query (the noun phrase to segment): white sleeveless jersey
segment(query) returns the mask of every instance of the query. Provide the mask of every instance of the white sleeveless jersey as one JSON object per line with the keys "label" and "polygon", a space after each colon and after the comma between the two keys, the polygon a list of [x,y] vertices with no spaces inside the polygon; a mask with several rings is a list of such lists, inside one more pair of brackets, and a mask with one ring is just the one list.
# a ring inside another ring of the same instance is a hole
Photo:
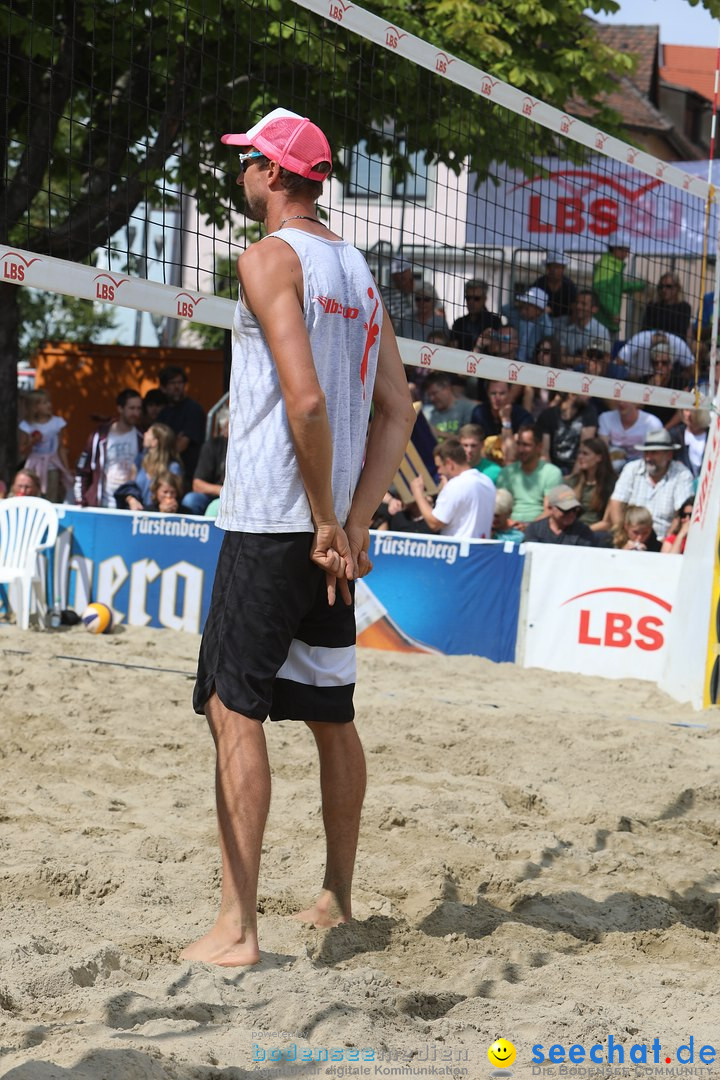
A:
{"label": "white sleeveless jersey", "polygon": [[[336,518],[344,525],[360,474],[376,370],[383,311],[378,289],[360,251],[345,241],[330,241],[291,227],[273,234],[295,250],[303,270],[304,316],[320,387],[324,391],[333,444],[332,486]],[[308,501],[297,462],[275,364],[256,318],[248,311],[240,295],[234,316],[229,428],[226,478],[221,493],[217,525],[224,530],[252,532],[312,532],[314,528]]]}

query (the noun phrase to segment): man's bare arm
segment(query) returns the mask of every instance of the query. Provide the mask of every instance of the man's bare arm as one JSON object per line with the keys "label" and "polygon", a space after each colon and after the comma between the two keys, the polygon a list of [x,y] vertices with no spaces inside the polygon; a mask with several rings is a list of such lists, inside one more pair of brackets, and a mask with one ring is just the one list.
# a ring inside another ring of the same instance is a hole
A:
{"label": "man's bare arm", "polygon": [[373,395],[374,414],[370,426],[363,469],[352,502],[348,523],[363,528],[368,528],[373,515],[389,487],[401,462],[415,422],[415,414],[407,381],[390,319],[385,311],[380,342],[377,371]]}

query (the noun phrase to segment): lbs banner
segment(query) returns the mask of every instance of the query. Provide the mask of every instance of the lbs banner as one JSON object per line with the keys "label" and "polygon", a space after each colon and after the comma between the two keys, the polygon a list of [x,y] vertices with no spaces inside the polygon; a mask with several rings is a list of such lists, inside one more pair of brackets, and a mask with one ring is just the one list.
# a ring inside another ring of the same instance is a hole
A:
{"label": "lbs banner", "polygon": [[657,682],[668,661],[668,632],[683,556],[531,544],[526,545],[526,577],[516,660],[525,666],[617,678],[637,678]]}
{"label": "lbs banner", "polygon": [[[576,252],[597,252],[605,250],[609,242],[619,238],[628,243],[636,255],[663,254],[669,256],[702,255],[705,207],[703,201],[609,158],[590,159],[581,165],[546,158],[538,160],[536,175],[527,177],[522,171],[499,165],[493,172],[492,178],[482,183],[475,192],[470,184],[466,237],[468,244],[552,248]],[[717,235],[717,217],[713,207],[710,235]]]}
{"label": "lbs banner", "polygon": [[[437,651],[449,654],[475,654],[500,662],[514,659],[523,558],[515,545],[430,536],[381,532],[371,534],[370,554],[375,569],[358,587],[358,640],[361,645],[404,651]],[[212,522],[199,517],[59,507],[61,531],[56,549],[53,578],[60,603],[81,612],[90,600],[101,600],[112,609],[115,622],[200,633],[207,614],[222,533]]]}

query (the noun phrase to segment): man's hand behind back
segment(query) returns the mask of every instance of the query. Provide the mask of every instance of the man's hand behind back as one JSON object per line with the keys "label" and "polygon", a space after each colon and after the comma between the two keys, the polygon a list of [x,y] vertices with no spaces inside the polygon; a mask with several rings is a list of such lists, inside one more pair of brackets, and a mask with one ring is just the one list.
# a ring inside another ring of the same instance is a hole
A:
{"label": "man's hand behind back", "polygon": [[328,602],[330,606],[334,605],[338,586],[344,602],[348,605],[353,604],[347,580],[352,580],[356,575],[356,565],[352,555],[348,537],[337,521],[333,522],[316,525],[314,541],[310,557],[313,562],[325,571],[327,588]]}

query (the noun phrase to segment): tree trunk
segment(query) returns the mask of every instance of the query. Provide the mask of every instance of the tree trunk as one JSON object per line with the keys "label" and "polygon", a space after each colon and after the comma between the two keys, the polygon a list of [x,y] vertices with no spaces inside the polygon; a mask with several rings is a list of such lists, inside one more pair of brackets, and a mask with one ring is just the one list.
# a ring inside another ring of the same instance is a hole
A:
{"label": "tree trunk", "polygon": [[18,336],[19,332],[19,315],[18,292],[20,286],[0,282],[0,476],[9,486],[17,468],[17,405],[18,401],[17,386],[17,368],[19,348]]}

